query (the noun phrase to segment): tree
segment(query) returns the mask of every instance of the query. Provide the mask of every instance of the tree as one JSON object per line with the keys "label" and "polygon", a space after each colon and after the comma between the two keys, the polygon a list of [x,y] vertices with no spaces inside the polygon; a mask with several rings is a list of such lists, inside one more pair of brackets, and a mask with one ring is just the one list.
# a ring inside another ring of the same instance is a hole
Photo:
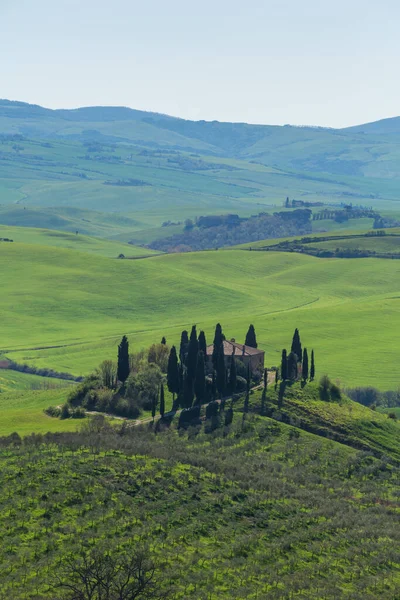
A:
{"label": "tree", "polygon": [[280,370],[276,369],[275,374],[275,389],[276,391],[279,379],[279,371]]}
{"label": "tree", "polygon": [[196,325],[193,325],[190,336],[186,361],[187,372],[187,376],[193,383],[195,376],[196,372],[198,349],[198,343],[197,338]]}
{"label": "tree", "polygon": [[312,350],[311,355],[311,361],[310,376],[310,380],[313,381],[315,377],[315,365],[314,354],[314,350]]}
{"label": "tree", "polygon": [[161,418],[163,418],[165,413],[165,398],[164,387],[163,383],[161,383],[160,394],[160,414]]}
{"label": "tree", "polygon": [[288,372],[287,357],[287,353],[286,349],[282,349],[281,367],[280,372],[282,381],[285,381],[288,377]]}
{"label": "tree", "polygon": [[102,384],[103,387],[113,389],[115,386],[117,374],[117,368],[115,362],[108,360],[104,360],[99,367],[99,372]]}
{"label": "tree", "polygon": [[289,197],[287,197],[285,202],[285,206],[286,208],[290,208],[290,202]]}
{"label": "tree", "polygon": [[246,335],[245,341],[245,345],[250,347],[257,348],[256,334],[255,331],[254,326],[251,324]]}
{"label": "tree", "polygon": [[183,404],[183,408],[191,408],[193,403],[193,382],[185,373],[184,377],[183,386],[183,396],[182,400]]}
{"label": "tree", "polygon": [[102,600],[106,598],[110,600],[132,600],[136,599],[159,600],[166,597],[165,593],[159,592],[159,584],[156,580],[155,573],[155,565],[150,559],[147,550],[139,550],[124,552],[109,550],[102,552],[97,549],[92,549],[87,555],[82,551],[77,557],[74,553],[66,557],[58,568],[55,577],[54,590],[59,598],[60,589],[65,591],[62,597],[68,600]]}
{"label": "tree", "polygon": [[264,390],[267,391],[268,385],[268,371],[265,367],[264,372],[263,382],[264,384]]}
{"label": "tree", "polygon": [[218,392],[221,397],[224,395],[226,388],[226,375],[225,362],[224,349],[223,344],[219,346],[219,350],[217,359],[216,380],[216,384]]}
{"label": "tree", "polygon": [[218,323],[216,326],[213,344],[212,362],[213,362],[214,369],[217,371],[218,355],[219,357],[220,347],[224,345],[223,344],[224,338],[221,325]]}
{"label": "tree", "polygon": [[129,353],[129,343],[127,337],[124,335],[122,338],[121,342],[118,347],[118,355],[117,376],[118,380],[124,383],[128,377],[130,372]]}
{"label": "tree", "polygon": [[302,377],[303,381],[307,381],[307,380],[309,376],[309,372],[308,355],[307,348],[304,348],[303,354],[302,371]]}
{"label": "tree", "polygon": [[175,345],[171,349],[168,362],[167,371],[167,383],[168,389],[173,395],[173,402],[175,399],[175,394],[179,393],[180,386],[180,382],[179,369],[177,355]]}
{"label": "tree", "polygon": [[157,393],[154,393],[152,400],[152,415],[153,423],[155,418],[157,407],[158,402]]}
{"label": "tree", "polygon": [[164,335],[161,340],[161,344],[166,345],[166,339]]}
{"label": "tree", "polygon": [[197,362],[194,385],[194,390],[196,398],[196,403],[200,405],[204,401],[205,395],[206,384],[205,375],[205,364],[204,355],[203,351],[199,351],[197,358]]}
{"label": "tree", "polygon": [[292,342],[291,351],[292,352],[297,355],[298,362],[302,362],[302,348],[300,338],[299,330],[296,328],[294,333]]}
{"label": "tree", "polygon": [[229,392],[232,396],[235,393],[236,389],[237,379],[236,360],[233,352],[231,356],[230,368],[229,375]]}
{"label": "tree", "polygon": [[168,360],[169,354],[169,347],[165,344],[159,343],[161,344],[152,344],[149,349],[147,359],[149,363],[153,363],[157,364],[164,373],[167,371]]}
{"label": "tree", "polygon": [[198,339],[198,350],[203,352],[205,358],[207,355],[207,348],[206,339],[204,331],[200,331]]}
{"label": "tree", "polygon": [[289,356],[287,358],[287,378],[292,381],[296,381],[298,374],[298,359],[297,355],[293,352],[290,352]]}
{"label": "tree", "polygon": [[180,351],[180,360],[183,364],[186,355],[189,342],[188,334],[187,330],[183,330],[181,334]]}

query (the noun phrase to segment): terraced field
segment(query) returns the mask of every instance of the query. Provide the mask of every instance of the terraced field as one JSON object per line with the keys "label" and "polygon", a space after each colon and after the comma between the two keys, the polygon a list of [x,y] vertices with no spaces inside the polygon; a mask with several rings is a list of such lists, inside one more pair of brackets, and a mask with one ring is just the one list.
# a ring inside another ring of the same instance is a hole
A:
{"label": "terraced field", "polygon": [[2,319],[0,347],[5,355],[16,360],[81,375],[89,372],[103,359],[115,356],[117,343],[123,333],[129,334],[132,347],[137,350],[166,336],[169,343],[178,343],[181,330],[195,323],[205,330],[209,340],[216,322],[221,321],[228,336],[243,339],[249,323],[254,322],[260,346],[266,349],[268,366],[279,364],[281,349],[289,345],[294,328],[299,326],[304,346],[315,349],[318,374],[325,372],[349,386],[370,384],[382,389],[394,389],[398,386],[397,355],[400,345],[398,335],[400,320],[398,284],[400,272],[400,261],[372,259],[321,259],[297,254],[253,252],[230,250],[162,256],[136,261],[119,261],[92,254],[36,245],[2,244],[0,248],[2,264],[2,293],[0,300]]}

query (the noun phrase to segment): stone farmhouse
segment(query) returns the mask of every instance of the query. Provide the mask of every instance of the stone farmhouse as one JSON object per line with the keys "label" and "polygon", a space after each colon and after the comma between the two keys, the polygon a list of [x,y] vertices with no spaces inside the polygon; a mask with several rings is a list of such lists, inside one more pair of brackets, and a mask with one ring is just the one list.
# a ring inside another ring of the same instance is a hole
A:
{"label": "stone farmhouse", "polygon": [[[255,348],[238,343],[233,339],[229,341],[224,339],[223,345],[225,362],[227,367],[229,366],[232,354],[238,359],[246,365],[250,364],[250,368],[252,372],[256,371],[260,371],[264,369],[265,352],[257,348]],[[207,360],[212,361],[213,345],[207,346]]]}

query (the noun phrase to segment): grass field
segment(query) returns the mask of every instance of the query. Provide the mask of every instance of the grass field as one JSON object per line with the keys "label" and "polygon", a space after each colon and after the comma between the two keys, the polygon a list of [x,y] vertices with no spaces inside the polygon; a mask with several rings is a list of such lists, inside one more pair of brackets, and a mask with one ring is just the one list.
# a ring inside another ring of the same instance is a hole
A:
{"label": "grass field", "polygon": [[181,330],[195,323],[205,330],[210,341],[216,321],[221,322],[227,335],[242,340],[250,322],[254,323],[260,346],[266,350],[266,363],[270,366],[279,364],[281,348],[289,346],[294,328],[299,327],[304,345],[316,351],[317,374],[327,373],[349,386],[370,384],[384,390],[398,387],[397,367],[398,333],[400,325],[398,286],[400,262],[375,259],[321,259],[297,254],[245,252],[239,249],[154,257],[138,261],[116,261],[104,257],[55,248],[50,253],[47,247],[21,244],[1,244],[3,294],[0,298],[2,318],[0,349],[14,360],[82,375],[93,369],[102,359],[115,357],[117,345],[122,334],[129,333],[132,349],[139,349],[166,336],[169,343],[178,343]]}
{"label": "grass field", "polygon": [[12,239],[14,244],[29,244],[77,250],[77,251],[97,254],[111,258],[115,258],[122,254],[128,257],[141,257],[156,254],[154,251],[125,243],[112,241],[88,236],[73,232],[69,233],[54,230],[23,227],[16,227],[0,225],[0,238],[5,238]]}

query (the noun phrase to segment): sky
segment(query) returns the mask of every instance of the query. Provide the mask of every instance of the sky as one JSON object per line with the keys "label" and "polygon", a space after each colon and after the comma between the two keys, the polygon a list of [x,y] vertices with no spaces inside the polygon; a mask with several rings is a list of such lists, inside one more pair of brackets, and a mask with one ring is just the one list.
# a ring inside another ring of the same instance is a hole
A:
{"label": "sky", "polygon": [[81,106],[114,105],[164,113],[184,118],[271,124],[313,125],[343,127],[399,115],[400,79],[398,75],[400,3],[396,0],[251,0],[141,0],[0,0],[0,98],[24,101],[52,108],[73,108]]}

